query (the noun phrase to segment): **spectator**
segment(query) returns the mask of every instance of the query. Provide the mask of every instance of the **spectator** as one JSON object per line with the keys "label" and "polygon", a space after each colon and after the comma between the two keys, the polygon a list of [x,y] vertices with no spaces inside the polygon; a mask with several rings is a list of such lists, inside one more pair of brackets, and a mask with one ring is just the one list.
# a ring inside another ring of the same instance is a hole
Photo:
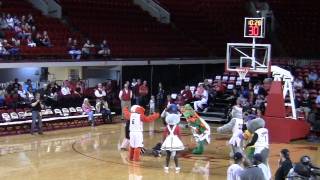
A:
{"label": "spectator", "polygon": [[233,160],[234,158],[234,164],[232,164],[232,165],[228,167],[227,172],[227,180],[240,180],[240,175],[243,170],[242,165],[243,161],[243,157],[241,153],[240,152],[236,152],[234,155]]}
{"label": "spectator", "polygon": [[129,83],[125,83],[124,86],[124,87],[119,93],[119,98],[121,101],[121,110],[122,114],[121,118],[123,121],[124,117],[123,111],[126,106],[129,110],[131,107],[132,92],[129,88]]}
{"label": "spectator", "polygon": [[312,89],[314,86],[314,81],[310,81],[308,77],[305,77],[304,86],[305,89]]}
{"label": "spectator", "polygon": [[102,100],[102,101],[99,100],[96,104],[96,109],[97,113],[101,113],[102,114],[102,118],[105,123],[107,123],[107,119],[108,120],[110,124],[112,121],[111,115],[111,111],[107,102],[107,101]]}
{"label": "spectator", "polygon": [[40,47],[41,46],[43,46],[42,41],[42,37],[40,33],[38,32],[34,38],[33,37],[33,42],[37,44],[35,45]]}
{"label": "spectator", "polygon": [[260,168],[262,170],[264,177],[265,180],[271,180],[271,172],[270,172],[268,167],[263,163],[262,164],[262,159],[263,159],[261,155],[259,154],[254,154],[253,159],[253,164]]}
{"label": "spectator", "polygon": [[164,106],[165,96],[165,92],[164,90],[161,82],[159,82],[158,87],[158,92],[156,96],[156,99],[157,103],[156,101],[157,108],[161,113],[162,111]]}
{"label": "spectator", "polygon": [[140,95],[139,90],[141,84],[141,80],[139,79],[137,79],[137,83],[135,85],[133,89],[133,92],[136,106],[137,105],[141,105],[140,99]]}
{"label": "spectator", "polygon": [[231,115],[232,118],[236,118],[243,119],[243,108],[242,108],[240,99],[238,99],[237,98],[236,103],[232,108]]}
{"label": "spectator", "polygon": [[82,109],[84,113],[88,115],[88,120],[92,127],[93,125],[94,127],[94,114],[90,103],[88,98],[85,98],[82,105]]}
{"label": "spectator", "polygon": [[296,77],[293,83],[293,87],[298,90],[299,90],[303,89],[304,85],[302,79],[302,77],[298,77],[297,79]]}
{"label": "spectator", "polygon": [[97,88],[94,93],[97,101],[98,99],[101,100],[105,99],[106,95],[106,93],[105,89],[102,85],[100,82],[97,86]]}
{"label": "spectator", "polygon": [[36,93],[36,98],[31,101],[32,120],[31,129],[31,134],[33,135],[36,126],[36,122],[38,122],[38,132],[39,134],[43,134],[42,127],[42,118],[40,113],[44,106],[41,101],[39,93]]}
{"label": "spectator", "polygon": [[194,110],[197,111],[200,109],[203,110],[205,104],[206,106],[208,99],[208,93],[206,89],[205,89],[203,84],[199,84],[199,85],[195,94],[195,98],[198,99],[198,100],[194,102]]}
{"label": "spectator", "polygon": [[136,86],[137,82],[135,78],[133,78],[131,83],[131,87],[132,89]]}
{"label": "spectator", "polygon": [[24,82],[23,89],[26,91],[28,91],[29,87],[33,88],[32,87],[32,83],[31,79],[27,79],[27,80],[28,81]]}
{"label": "spectator", "polygon": [[1,87],[0,88],[0,107],[3,107],[5,103],[5,94],[6,94],[5,90]]}
{"label": "spectator", "polygon": [[[8,25],[5,17],[4,19],[1,15],[0,18],[0,29],[7,29],[8,27]],[[3,37],[4,37],[4,36],[3,35]]]}
{"label": "spectator", "polygon": [[179,107],[183,107],[185,104],[184,98],[183,98],[181,94],[178,94],[177,96],[177,100],[176,98],[175,104],[179,106]]}
{"label": "spectator", "polygon": [[293,166],[290,158],[289,151],[288,149],[282,149],[280,153],[279,166],[275,174],[275,180],[285,180],[289,172]]}
{"label": "spectator", "polygon": [[246,161],[244,163],[244,170],[241,172],[240,177],[241,180],[264,180],[264,175],[262,170],[256,165],[251,165],[251,163]]}
{"label": "spectator", "polygon": [[19,81],[16,77],[14,80],[14,84],[13,82],[12,86],[15,91],[19,91],[18,90],[21,85],[19,82]]}
{"label": "spectator", "polygon": [[152,94],[149,102],[149,114],[151,114],[155,113],[155,96],[153,95]]}
{"label": "spectator", "polygon": [[108,44],[106,40],[102,40],[104,41],[100,44],[100,51],[99,49],[98,54],[103,56],[106,57],[111,55],[111,52]]}
{"label": "spectator", "polygon": [[13,29],[14,29],[14,20],[10,14],[7,14],[6,20],[7,26],[8,24],[8,28]]}
{"label": "spectator", "polygon": [[167,95],[166,101],[165,104],[167,109],[171,104],[174,104],[172,99],[171,96],[172,95]]}
{"label": "spectator", "polygon": [[299,108],[297,110],[300,112],[304,112],[305,114],[305,119],[308,120],[309,115],[310,111],[311,113],[312,103],[310,99],[309,94],[308,92],[304,92],[303,97],[300,104],[299,103]]}
{"label": "spectator", "polygon": [[35,22],[33,16],[30,14],[28,14],[27,22],[30,26],[34,26],[35,24]]}
{"label": "spectator", "polygon": [[29,86],[27,91],[26,92],[26,98],[27,102],[33,102],[31,101],[35,98],[34,97],[33,91],[31,86]]}
{"label": "spectator", "polygon": [[46,47],[52,47],[52,45],[49,37],[47,31],[43,31],[43,35],[41,41],[42,45]]}
{"label": "spectator", "polygon": [[86,57],[90,56],[91,54],[92,56],[92,48],[94,48],[94,44],[91,43],[90,40],[87,40],[85,44],[83,45],[82,50],[82,54]]}
{"label": "spectator", "polygon": [[27,39],[27,46],[30,47],[36,47],[37,46],[35,42],[34,42],[31,37],[30,35]]}
{"label": "spectator", "polygon": [[3,43],[4,48],[5,48],[9,55],[14,56],[20,55],[19,54],[19,49],[16,45],[18,44],[14,44],[12,45],[6,40],[4,40]]}
{"label": "spectator", "polygon": [[67,96],[71,95],[71,91],[69,87],[68,88],[68,84],[67,81],[65,81],[62,86],[61,89],[61,93],[63,96]]}
{"label": "spectator", "polygon": [[182,90],[181,94],[185,102],[186,103],[190,103],[192,101],[193,97],[192,93],[189,86],[187,85],[186,85],[184,90]]}
{"label": "spectator", "polygon": [[143,83],[139,88],[140,99],[141,99],[140,101],[143,107],[144,106],[147,104],[147,98],[149,91],[149,89],[147,85],[147,81],[143,81]]}
{"label": "spectator", "polygon": [[318,80],[318,75],[315,70],[313,70],[309,73],[308,78],[309,80],[313,82]]}
{"label": "spectator", "polygon": [[261,87],[262,89],[261,82],[259,82],[255,84],[253,88],[254,94],[257,95],[259,94],[259,91]]}
{"label": "spectator", "polygon": [[317,108],[320,109],[320,91],[319,89],[318,94],[315,101],[316,105]]}
{"label": "spectator", "polygon": [[[78,46],[77,40],[75,39],[74,39],[71,46],[69,47],[68,45],[68,52],[72,59],[77,59],[78,61],[81,57],[81,51]],[[70,39],[70,37],[68,40],[68,44]]]}
{"label": "spectator", "polygon": [[215,85],[214,89],[217,94],[217,95],[221,95],[225,92],[226,88],[225,85],[223,85],[221,81],[218,81],[216,87]]}

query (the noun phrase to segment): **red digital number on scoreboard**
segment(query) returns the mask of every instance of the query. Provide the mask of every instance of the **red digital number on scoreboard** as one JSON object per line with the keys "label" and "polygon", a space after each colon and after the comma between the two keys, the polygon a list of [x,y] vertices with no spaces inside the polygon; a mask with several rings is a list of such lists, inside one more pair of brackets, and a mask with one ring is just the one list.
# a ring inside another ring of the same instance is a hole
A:
{"label": "red digital number on scoreboard", "polygon": [[260,36],[260,27],[255,25],[251,26],[249,26],[249,34],[247,35],[252,36]]}

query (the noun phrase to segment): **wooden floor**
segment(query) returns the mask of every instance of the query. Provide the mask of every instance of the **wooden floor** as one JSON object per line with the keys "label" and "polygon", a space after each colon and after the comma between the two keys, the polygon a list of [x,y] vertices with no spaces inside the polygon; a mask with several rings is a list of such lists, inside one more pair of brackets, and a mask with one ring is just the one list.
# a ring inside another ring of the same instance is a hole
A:
{"label": "wooden floor", "polygon": [[[163,172],[164,157],[160,158],[155,158],[147,151],[140,163],[136,164],[127,161],[127,151],[119,151],[119,146],[124,136],[124,128],[122,123],[114,123],[93,128],[89,127],[54,131],[47,132],[43,135],[29,135],[29,134],[14,136],[0,137],[0,180],[29,180],[38,179],[71,180],[73,179],[82,180],[104,179],[121,180],[125,179],[134,180],[170,180],[174,179],[181,180],[216,180],[225,179],[226,175],[226,170],[230,162],[229,157],[229,151],[225,144],[230,135],[216,135],[216,127],[220,125],[211,124],[213,131],[213,140],[211,144],[206,146],[205,152],[202,156],[193,155],[188,151],[184,152],[179,160],[182,168],[180,173],[176,174],[172,169],[169,174]],[[320,164],[320,152],[319,144],[310,144],[304,141],[299,141],[289,144],[271,144],[271,156],[269,162],[272,168],[272,174],[276,169],[280,149],[287,148],[291,151],[292,160],[296,161],[304,154],[310,155],[314,159],[316,163]],[[162,122],[156,122],[154,126],[145,124],[145,147],[149,150],[158,142],[161,140],[161,132]],[[183,141],[186,146],[193,146],[193,139],[188,129],[183,129]]]}

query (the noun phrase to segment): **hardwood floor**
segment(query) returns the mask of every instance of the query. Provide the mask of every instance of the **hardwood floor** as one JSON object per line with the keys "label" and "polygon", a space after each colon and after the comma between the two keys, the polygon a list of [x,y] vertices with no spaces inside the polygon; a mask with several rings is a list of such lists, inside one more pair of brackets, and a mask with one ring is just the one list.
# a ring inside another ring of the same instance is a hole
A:
{"label": "hardwood floor", "polygon": [[[68,180],[75,179],[79,180],[104,179],[120,180],[124,179],[135,180],[170,180],[174,179],[181,180],[212,180],[225,179],[226,175],[226,170],[231,162],[229,159],[229,151],[226,145],[229,135],[219,135],[215,133],[218,125],[210,124],[213,130],[212,139],[212,143],[205,147],[205,153],[202,155],[193,155],[187,150],[182,153],[179,162],[182,169],[180,173],[176,173],[170,169],[168,174],[163,171],[164,157],[156,158],[151,155],[150,150],[156,143],[161,141],[161,132],[162,122],[156,122],[153,128],[149,124],[145,123],[144,143],[147,150],[143,157],[142,161],[138,163],[127,162],[127,151],[119,151],[119,146],[124,136],[124,127],[122,123],[118,123],[102,125],[94,128],[88,127],[62,130],[47,132],[43,135],[29,135],[29,134],[13,136],[0,137],[0,180],[9,180],[59,179]],[[269,163],[272,169],[273,175],[276,170],[279,153],[282,148],[289,148],[293,161],[298,161],[301,156],[306,154],[311,156],[316,163],[320,164],[320,152],[319,144],[310,144],[303,140],[294,142],[290,144],[271,144],[271,151]],[[192,146],[194,144],[193,139],[188,129],[184,129],[182,140],[186,146]]]}

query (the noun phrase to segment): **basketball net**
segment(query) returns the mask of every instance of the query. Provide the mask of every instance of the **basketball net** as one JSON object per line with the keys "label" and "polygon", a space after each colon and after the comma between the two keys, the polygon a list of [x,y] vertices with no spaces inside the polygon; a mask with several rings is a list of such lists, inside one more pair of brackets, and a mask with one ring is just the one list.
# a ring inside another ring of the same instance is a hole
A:
{"label": "basketball net", "polygon": [[241,68],[237,68],[236,70],[238,74],[240,79],[243,80],[245,79],[246,75],[249,71],[249,68],[247,67],[243,67]]}

